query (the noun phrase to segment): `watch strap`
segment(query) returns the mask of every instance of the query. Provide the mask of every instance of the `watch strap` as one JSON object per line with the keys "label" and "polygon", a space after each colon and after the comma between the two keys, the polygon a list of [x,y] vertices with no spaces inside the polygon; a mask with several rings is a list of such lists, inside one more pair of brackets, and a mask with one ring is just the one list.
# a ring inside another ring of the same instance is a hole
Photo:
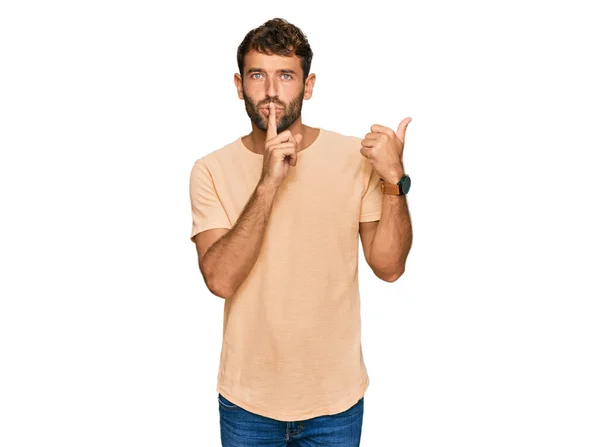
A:
{"label": "watch strap", "polygon": [[381,180],[381,190],[383,194],[400,195],[401,195],[400,187],[399,184],[394,184],[386,182],[382,179]]}

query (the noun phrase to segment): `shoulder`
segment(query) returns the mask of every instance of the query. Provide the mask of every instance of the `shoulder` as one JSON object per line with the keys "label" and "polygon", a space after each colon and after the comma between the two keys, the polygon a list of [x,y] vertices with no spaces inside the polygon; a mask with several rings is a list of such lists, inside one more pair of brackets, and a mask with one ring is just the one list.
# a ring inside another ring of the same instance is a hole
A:
{"label": "shoulder", "polygon": [[231,141],[216,149],[214,149],[195,159],[193,163],[193,168],[198,168],[198,166],[211,170],[219,167],[231,164],[235,157],[235,153],[239,138]]}
{"label": "shoulder", "polygon": [[361,167],[366,170],[368,163],[366,158],[362,155],[361,150],[363,137],[359,137],[354,135],[331,130],[325,130],[325,138],[329,150],[328,152],[338,158],[338,160],[344,160],[344,163]]}
{"label": "shoulder", "polygon": [[331,142],[339,143],[341,145],[360,145],[362,138],[357,136],[351,135],[344,133],[332,130],[326,129],[321,128],[324,133],[324,136]]}

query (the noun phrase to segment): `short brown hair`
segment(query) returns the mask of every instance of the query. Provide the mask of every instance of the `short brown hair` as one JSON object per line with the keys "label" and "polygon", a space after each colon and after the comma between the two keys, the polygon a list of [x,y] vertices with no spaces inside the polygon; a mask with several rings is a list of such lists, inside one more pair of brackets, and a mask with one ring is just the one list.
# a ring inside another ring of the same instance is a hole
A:
{"label": "short brown hair", "polygon": [[238,48],[237,53],[237,62],[242,81],[244,77],[244,58],[246,54],[252,50],[265,54],[275,54],[281,56],[288,56],[295,55],[301,58],[301,65],[303,72],[303,80],[305,81],[309,73],[313,55],[311,48],[304,33],[296,26],[281,18],[274,18],[264,23],[260,26],[248,32]]}

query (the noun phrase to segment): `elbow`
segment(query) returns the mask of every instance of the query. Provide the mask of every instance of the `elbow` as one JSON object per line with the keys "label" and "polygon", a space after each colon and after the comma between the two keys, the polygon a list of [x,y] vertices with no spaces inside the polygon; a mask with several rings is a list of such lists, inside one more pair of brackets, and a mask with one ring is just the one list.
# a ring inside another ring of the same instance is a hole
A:
{"label": "elbow", "polygon": [[223,299],[228,299],[231,295],[230,293],[226,293],[222,292],[218,289],[209,289],[213,295]]}
{"label": "elbow", "polygon": [[212,276],[206,280],[206,284],[211,293],[216,296],[225,299],[229,298],[232,294],[230,288],[225,285],[223,281],[215,280]]}
{"label": "elbow", "polygon": [[392,283],[396,281],[403,275],[403,274],[405,270],[403,265],[400,269],[398,269],[391,274],[385,274],[377,275],[378,277],[387,282]]}
{"label": "elbow", "polygon": [[214,295],[221,298],[226,299],[232,295],[230,289],[222,279],[214,275],[206,265],[207,264],[201,264],[200,269],[206,285],[210,292]]}
{"label": "elbow", "polygon": [[229,298],[232,294],[229,291],[229,290],[221,286],[215,285],[209,283],[207,286],[210,292],[214,295],[221,298],[225,299]]}

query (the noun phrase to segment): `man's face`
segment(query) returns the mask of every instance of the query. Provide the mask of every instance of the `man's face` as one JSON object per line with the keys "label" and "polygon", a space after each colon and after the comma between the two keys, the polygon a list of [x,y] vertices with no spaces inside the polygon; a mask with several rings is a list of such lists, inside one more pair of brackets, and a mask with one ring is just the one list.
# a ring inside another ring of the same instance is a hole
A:
{"label": "man's face", "polygon": [[285,130],[300,117],[305,90],[300,60],[297,56],[287,57],[275,55],[267,55],[252,51],[246,55],[244,67],[242,90],[246,110],[249,117],[256,127],[266,132],[268,124],[269,108],[269,103],[273,102],[277,109],[277,134]]}

